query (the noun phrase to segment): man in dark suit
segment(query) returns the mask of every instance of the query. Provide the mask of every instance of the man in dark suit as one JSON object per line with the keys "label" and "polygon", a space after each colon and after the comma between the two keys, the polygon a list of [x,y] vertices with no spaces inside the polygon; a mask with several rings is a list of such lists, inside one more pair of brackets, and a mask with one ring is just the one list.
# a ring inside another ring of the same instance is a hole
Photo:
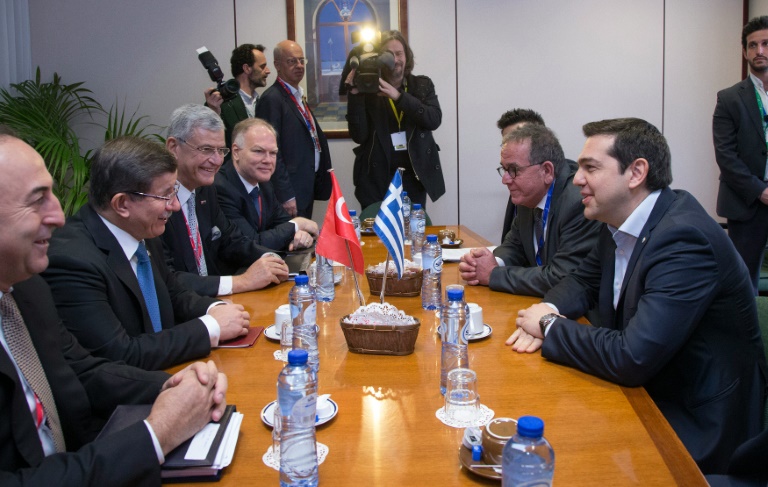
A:
{"label": "man in dark suit", "polygon": [[[218,372],[213,362],[194,364],[171,378],[165,372],[150,372],[90,356],[60,323],[48,286],[36,275],[47,266],[47,243],[53,229],[64,224],[64,216],[58,201],[52,192],[52,180],[41,157],[30,147],[15,137],[0,134],[0,170],[5,176],[0,182],[0,225],[4,229],[0,244],[0,319],[0,485],[71,485],[86,486],[117,485],[160,485],[160,466],[166,454],[212,419],[218,421],[225,405],[226,377]],[[152,412],[147,419],[107,438],[93,441],[104,422],[118,404],[153,403]]]}
{"label": "man in dark suit", "polygon": [[279,43],[274,50],[274,62],[278,77],[277,81],[263,92],[256,109],[256,116],[269,122],[277,130],[279,148],[275,172],[272,181],[277,197],[290,216],[312,217],[314,200],[327,200],[331,193],[331,180],[328,171],[331,167],[330,154],[326,138],[303,95],[302,89],[299,85],[305,74],[305,60],[302,48],[294,41],[286,40]]}
{"label": "man in dark suit", "polygon": [[718,93],[717,103],[713,117],[713,138],[717,163],[721,171],[716,214],[727,219],[729,236],[746,264],[751,276],[755,294],[757,294],[758,281],[768,236],[768,172],[766,142],[766,131],[768,127],[768,96],[764,85],[768,82],[768,16],[754,18],[745,25],[742,32],[743,55],[749,65],[749,76],[744,80]]}
{"label": "man in dark suit", "polygon": [[270,180],[274,172],[278,152],[277,137],[273,127],[266,121],[255,117],[241,122],[235,127],[232,151],[232,163],[225,164],[215,178],[216,191],[223,212],[238,228],[243,234],[253,239],[263,246],[278,250],[292,250],[310,247],[318,233],[318,227],[314,221],[301,217],[291,218],[276,198]]}
{"label": "man in dark suit", "polygon": [[[507,342],[519,351],[532,351],[541,346],[543,357],[626,386],[644,386],[704,473],[724,473],[735,448],[761,431],[766,388],[766,367],[755,304],[747,270],[725,233],[688,192],[670,190],[671,173],[669,148],[662,134],[652,125],[640,119],[618,119],[585,124],[586,141],[573,182],[580,187],[587,218],[605,222],[597,244],[578,269],[545,294],[543,302],[518,313],[517,330]],[[594,327],[571,321],[597,302],[602,326]]]}
{"label": "man in dark suit", "polygon": [[[89,203],[70,219],[63,228],[55,232],[49,251],[50,265],[44,275],[50,286],[64,324],[92,354],[114,360],[120,360],[148,370],[160,369],[206,355],[222,340],[232,339],[247,332],[249,315],[241,305],[224,304],[185,289],[163,261],[162,244],[155,238],[163,232],[170,213],[178,210],[176,161],[160,144],[137,138],[126,137],[109,141],[97,151],[91,163]],[[150,254],[151,271],[147,275],[154,289],[148,289],[150,282],[142,282],[142,247]]]}
{"label": "man in dark suit", "polygon": [[[497,126],[501,132],[502,138],[512,131],[523,126],[528,123],[538,124],[544,126],[545,123],[541,115],[533,110],[529,109],[516,108],[508,111],[503,114],[497,122]],[[502,229],[502,237],[501,242],[503,243],[505,237],[511,228],[516,212],[516,205],[508,198]]]}
{"label": "man in dark suit", "polygon": [[[224,145],[224,127],[220,118],[209,108],[199,105],[189,104],[176,109],[172,114],[166,146],[178,161],[179,199],[182,211],[171,215],[166,231],[162,236],[167,262],[184,285],[200,294],[211,296],[250,291],[287,280],[288,268],[282,259],[267,248],[259,245],[254,239],[243,235],[221,210],[213,183],[224,157],[229,151]],[[232,275],[242,268],[246,268],[242,274]]]}
{"label": "man in dark suit", "polygon": [[492,252],[485,247],[477,248],[462,256],[459,269],[462,278],[470,285],[487,285],[493,290],[526,295],[541,296],[568,274],[575,270],[597,241],[600,224],[584,217],[579,190],[572,183],[575,168],[570,166],[564,157],[562,148],[554,133],[543,125],[528,124],[506,134],[502,141],[500,173],[503,183],[508,187],[511,200],[517,207],[517,214],[502,244]]}

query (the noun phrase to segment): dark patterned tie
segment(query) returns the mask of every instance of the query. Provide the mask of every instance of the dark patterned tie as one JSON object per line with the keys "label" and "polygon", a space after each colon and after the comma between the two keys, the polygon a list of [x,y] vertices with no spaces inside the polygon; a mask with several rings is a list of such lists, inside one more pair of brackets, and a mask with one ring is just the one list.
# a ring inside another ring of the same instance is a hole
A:
{"label": "dark patterned tie", "polygon": [[152,324],[154,332],[158,332],[162,330],[162,323],[150,259],[144,242],[141,241],[134,255],[138,258],[137,271],[137,276],[139,284]]}
{"label": "dark patterned tie", "polygon": [[51,432],[53,441],[57,452],[66,452],[66,446],[57,409],[50,386],[37,353],[14,298],[10,293],[4,293],[0,301],[0,313],[2,313],[2,327],[9,350],[27,382],[41,403],[46,414],[48,426]]}
{"label": "dark patterned tie", "polygon": [[259,228],[261,228],[262,216],[261,201],[260,194],[260,190],[258,186],[255,186],[249,194],[251,198],[256,209],[259,220],[258,222]]}
{"label": "dark patterned tie", "polygon": [[196,215],[196,208],[195,193],[192,193],[187,201],[188,211],[188,216],[187,218],[189,231],[199,275],[203,276],[207,276],[207,265],[205,261]]}
{"label": "dark patterned tie", "polygon": [[543,210],[540,208],[535,208],[533,213],[534,215],[534,233],[536,241],[538,248],[536,253],[537,265],[543,265],[543,235],[544,231],[542,214],[543,216]]}

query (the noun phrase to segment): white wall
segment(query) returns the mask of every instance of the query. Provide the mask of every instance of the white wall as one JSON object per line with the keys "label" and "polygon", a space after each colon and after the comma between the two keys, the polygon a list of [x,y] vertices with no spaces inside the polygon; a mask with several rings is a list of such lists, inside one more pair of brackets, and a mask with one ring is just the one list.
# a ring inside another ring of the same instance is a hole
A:
{"label": "white wall", "polygon": [[[620,116],[639,116],[664,128],[673,151],[674,186],[691,190],[714,216],[717,171],[713,158],[710,126],[716,91],[736,82],[740,76],[739,36],[742,22],[741,0],[714,0],[705,3],[692,0],[584,0],[576,3],[552,0],[411,0],[409,6],[409,38],[416,56],[415,72],[429,75],[435,83],[443,111],[443,125],[434,133],[440,148],[448,193],[427,208],[435,223],[466,224],[495,243],[498,239],[507,194],[493,168],[498,165],[499,133],[494,124],[502,112],[518,106],[537,109],[560,138],[567,156],[576,159],[583,143],[580,126],[587,121]],[[66,0],[29,0],[33,64],[41,66],[45,78],[57,70],[66,82],[85,81],[97,99],[108,106],[116,98],[150,117],[154,124],[166,125],[172,110],[183,103],[202,101],[202,90],[211,84],[194,51],[204,44],[218,57],[226,74],[237,27],[237,43],[254,42],[265,44],[270,62],[272,46],[287,36],[285,4],[280,0],[238,0],[236,21],[232,1],[218,0]],[[330,140],[331,153],[343,193],[355,208],[351,177],[353,158],[351,140]],[[321,221],[326,203],[316,204],[315,217]],[[763,10],[768,0],[759,0]]]}

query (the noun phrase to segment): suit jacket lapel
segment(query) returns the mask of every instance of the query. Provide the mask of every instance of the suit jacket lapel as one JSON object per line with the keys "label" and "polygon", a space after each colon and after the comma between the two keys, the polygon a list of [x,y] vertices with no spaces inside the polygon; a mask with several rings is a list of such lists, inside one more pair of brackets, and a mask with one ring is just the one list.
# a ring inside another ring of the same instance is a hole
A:
{"label": "suit jacket lapel", "polygon": [[181,252],[182,258],[184,262],[185,269],[197,269],[197,265],[189,238],[187,227],[183,211],[175,211],[168,220],[168,224],[172,227],[174,243],[177,252]]}
{"label": "suit jacket lapel", "polygon": [[761,139],[765,139],[765,133],[761,113],[757,101],[755,87],[749,77],[742,82],[739,92],[739,96],[746,107],[750,118]]}
{"label": "suit jacket lapel", "polygon": [[600,250],[602,275],[600,285],[598,306],[601,323],[601,326],[616,329],[618,328],[616,321],[617,315],[616,311],[613,307],[613,282],[615,274],[615,253],[616,245],[606,224],[601,231],[598,244]]}
{"label": "suit jacket lapel", "polygon": [[[259,231],[261,230],[258,224],[259,218],[251,197],[248,193],[234,166],[234,163],[230,163],[221,169],[224,177],[228,180],[232,187],[236,189],[240,196],[246,213],[245,217],[256,226]],[[264,203],[266,199],[264,196],[263,185],[260,186],[262,197],[262,211],[264,211]]]}
{"label": "suit jacket lapel", "polygon": [[[202,242],[209,242],[212,236],[212,213],[209,209],[210,205],[215,203],[210,199],[214,197],[213,192],[207,187],[200,187],[195,191],[196,203],[196,213],[199,233],[200,233]],[[206,245],[204,244],[203,248],[206,249]]]}

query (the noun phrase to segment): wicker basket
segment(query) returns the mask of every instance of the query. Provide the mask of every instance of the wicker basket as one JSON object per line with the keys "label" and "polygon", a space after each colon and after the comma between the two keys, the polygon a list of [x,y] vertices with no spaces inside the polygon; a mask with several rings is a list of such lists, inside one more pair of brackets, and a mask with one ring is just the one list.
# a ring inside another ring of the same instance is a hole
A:
{"label": "wicker basket", "polygon": [[[388,276],[386,284],[385,296],[410,297],[419,296],[421,291],[422,283],[422,269],[415,273],[406,275],[401,280],[394,276]],[[375,274],[366,270],[366,275],[369,285],[371,295],[380,295],[383,279],[383,275]]]}
{"label": "wicker basket", "polygon": [[365,354],[400,355],[408,355],[413,353],[421,322],[417,319],[415,324],[397,325],[353,324],[345,322],[349,315],[341,318],[340,323],[350,352]]}

